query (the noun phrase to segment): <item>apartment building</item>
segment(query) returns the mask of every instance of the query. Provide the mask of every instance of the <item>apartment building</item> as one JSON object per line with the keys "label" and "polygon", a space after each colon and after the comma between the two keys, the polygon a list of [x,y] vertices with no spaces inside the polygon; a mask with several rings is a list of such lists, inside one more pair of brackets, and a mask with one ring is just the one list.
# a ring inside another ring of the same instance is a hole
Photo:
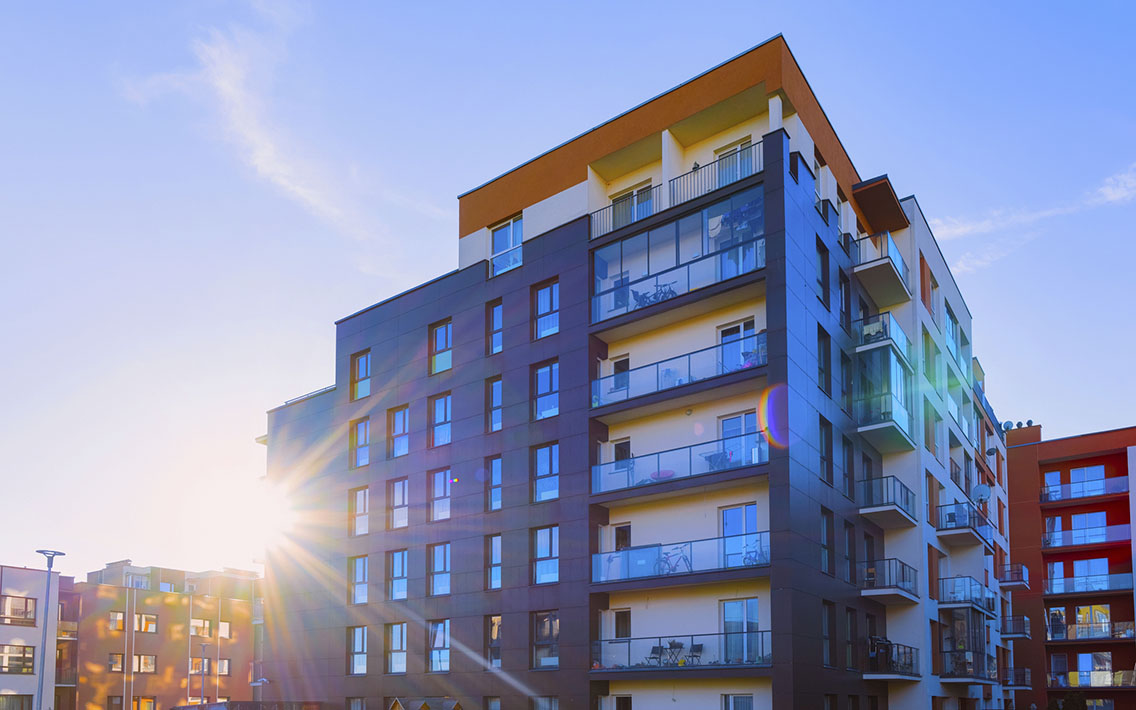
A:
{"label": "apartment building", "polygon": [[335,384],[272,409],[268,415],[268,478],[288,491],[301,518],[290,540],[267,557],[266,698],[317,700],[349,709],[460,705],[464,708],[638,710],[665,707],[960,710],[1013,707],[1011,692],[1031,680],[1016,668],[1006,619],[1013,619],[1003,442],[974,350],[969,312],[915,197],[899,198],[887,177],[861,178],[780,35],[459,196],[459,269],[336,321]]}
{"label": "apartment building", "polygon": [[[52,572],[50,598],[47,597],[47,570],[0,565],[0,710],[35,710],[41,671],[43,676],[44,708],[69,709],[56,699],[53,707],[55,680],[67,681],[67,677],[57,678],[57,642],[66,645],[66,641],[56,642],[64,631],[58,617],[63,594],[60,590],[61,584],[70,582],[71,578],[63,577],[56,571]],[[48,649],[43,648],[43,631],[46,624]]]}
{"label": "apartment building", "polygon": [[1133,561],[1136,557],[1130,530],[1134,506],[1129,477],[1136,468],[1136,426],[1043,441],[1040,425],[1019,426],[1006,432],[1011,487],[1012,555],[1037,582],[1019,597],[1016,612],[1027,618],[1034,631],[1032,640],[1018,648],[1021,665],[1032,670],[1035,686],[1018,694],[1019,707],[1046,707],[1051,699],[1063,700],[1069,693],[1080,692],[1094,710],[1136,707],[1136,634],[1134,630]]}
{"label": "apartment building", "polygon": [[166,710],[181,705],[230,700],[253,700],[250,674],[256,654],[254,614],[260,581],[255,573],[231,569],[194,573],[169,568],[138,566],[122,559],[87,575],[87,581],[74,584],[74,595],[77,599],[75,654],[75,708],[82,710]]}

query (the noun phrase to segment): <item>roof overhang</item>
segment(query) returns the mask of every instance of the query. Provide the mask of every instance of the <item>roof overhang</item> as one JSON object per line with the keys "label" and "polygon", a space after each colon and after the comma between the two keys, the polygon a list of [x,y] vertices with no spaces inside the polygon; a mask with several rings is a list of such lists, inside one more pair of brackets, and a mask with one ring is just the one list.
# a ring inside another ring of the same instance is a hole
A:
{"label": "roof overhang", "polygon": [[855,184],[852,188],[852,197],[868,221],[873,232],[900,230],[909,226],[909,221],[886,174]]}

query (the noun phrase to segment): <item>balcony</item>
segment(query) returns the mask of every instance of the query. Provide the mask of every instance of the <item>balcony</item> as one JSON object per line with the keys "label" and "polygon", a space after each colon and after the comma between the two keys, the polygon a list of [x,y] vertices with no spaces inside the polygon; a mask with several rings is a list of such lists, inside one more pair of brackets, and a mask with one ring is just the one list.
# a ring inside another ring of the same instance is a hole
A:
{"label": "balcony", "polygon": [[911,342],[890,311],[873,316],[869,316],[857,321],[853,324],[853,336],[856,340],[856,348],[858,352],[884,344],[890,343],[903,358],[908,367],[912,366],[913,358]]}
{"label": "balcony", "polygon": [[597,379],[592,382],[591,407],[596,408],[693,383],[766,365],[767,359],[766,332],[695,351],[679,356]]}
{"label": "balcony", "polygon": [[1046,639],[1051,642],[1102,641],[1131,641],[1136,638],[1136,623],[1129,621],[1121,622],[1104,622],[1073,624],[1066,624],[1059,622],[1049,622]]}
{"label": "balcony", "polygon": [[1098,671],[1074,671],[1063,673],[1047,673],[1047,684],[1049,688],[1136,688],[1136,670],[1117,671],[1109,670],[1102,670]]}
{"label": "balcony", "polygon": [[912,527],[917,524],[916,501],[915,493],[893,475],[880,478],[864,479],[857,483],[857,492],[860,503],[859,514],[885,529]]}
{"label": "balcony", "polygon": [[64,640],[77,639],[78,622],[76,621],[59,620],[57,624],[57,639]]}
{"label": "balcony", "polygon": [[1024,564],[1018,563],[1013,563],[1002,566],[999,579],[1001,589],[1006,590],[1029,590],[1029,578],[1028,569]]}
{"label": "balcony", "polygon": [[884,680],[907,681],[915,680],[921,677],[919,662],[919,649],[872,636],[869,642],[869,653],[863,676],[863,680]]}
{"label": "balcony", "polygon": [[657,673],[669,678],[673,674],[693,673],[702,670],[766,667],[772,664],[771,631],[739,631],[707,634],[687,634],[603,640],[592,642],[591,671],[624,673],[638,671]]}
{"label": "balcony", "polygon": [[973,577],[965,576],[957,576],[939,579],[939,609],[970,607],[982,612],[992,617],[996,615],[996,599],[994,593]]}
{"label": "balcony", "polygon": [[769,462],[769,450],[767,440],[761,431],[702,443],[632,458],[592,466],[592,493],[596,494],[650,486],[682,479],[729,471]]}
{"label": "balcony", "polygon": [[592,582],[598,584],[652,578],[678,577],[707,572],[750,569],[770,566],[769,532],[752,533],[692,541],[636,546],[612,552],[596,553],[592,555]]}
{"label": "balcony", "polygon": [[857,578],[861,597],[871,598],[885,605],[902,605],[918,603],[918,574],[916,569],[897,559],[891,558],[873,561],[862,562],[857,565]]}
{"label": "balcony", "polygon": [[1129,484],[1127,476],[1120,476],[1080,482],[1043,487],[1040,493],[1040,503],[1053,503],[1105,496],[1115,495],[1119,496],[1129,494]]}
{"label": "balcony", "polygon": [[911,436],[913,425],[912,413],[901,399],[890,391],[858,399],[854,403],[854,415],[858,432],[881,453],[892,453],[915,450],[915,443]]}
{"label": "balcony", "polygon": [[940,540],[952,547],[982,544],[991,547],[993,530],[987,519],[972,503],[958,503],[938,506],[938,522],[937,529]]}
{"label": "balcony", "polygon": [[77,668],[73,668],[57,667],[55,671],[55,686],[73,686],[77,685]]}
{"label": "balcony", "polygon": [[1085,546],[1104,546],[1120,543],[1128,543],[1131,538],[1130,524],[1116,525],[1076,529],[1065,531],[1047,532],[1043,534],[1042,549],[1050,549]]}
{"label": "balcony", "polygon": [[1031,669],[1027,668],[1005,668],[1002,674],[1001,683],[1006,690],[1028,690],[1032,689]]}
{"label": "balcony", "polygon": [[878,307],[882,308],[909,301],[911,297],[909,270],[898,248],[889,232],[882,232],[875,235],[855,240],[852,244],[852,261],[854,265],[853,271]]}
{"label": "balcony", "polygon": [[1030,621],[1029,617],[1023,616],[1008,616],[1002,618],[1001,635],[1003,639],[1031,639]]}
{"label": "balcony", "polygon": [[965,650],[941,651],[942,669],[939,675],[942,683],[988,684],[995,684],[999,681],[997,662],[994,656],[975,651]]}
{"label": "balcony", "polygon": [[763,144],[759,142],[740,149],[704,166],[700,166],[670,181],[670,206],[674,206],[702,196],[762,171],[763,167]]}
{"label": "balcony", "polygon": [[618,229],[651,216],[664,208],[661,202],[663,184],[635,191],[612,201],[610,205],[590,214],[591,230],[591,239],[597,238]]}
{"label": "balcony", "polygon": [[1042,594],[1049,595],[1056,595],[1128,591],[1133,589],[1133,578],[1131,572],[1127,573],[1120,573],[1046,579]]}
{"label": "balcony", "polygon": [[734,240],[715,251],[688,262],[612,288],[597,294],[592,299],[592,323],[597,323],[661,303],[685,294],[746,274],[765,268],[765,238],[761,237],[742,241]]}

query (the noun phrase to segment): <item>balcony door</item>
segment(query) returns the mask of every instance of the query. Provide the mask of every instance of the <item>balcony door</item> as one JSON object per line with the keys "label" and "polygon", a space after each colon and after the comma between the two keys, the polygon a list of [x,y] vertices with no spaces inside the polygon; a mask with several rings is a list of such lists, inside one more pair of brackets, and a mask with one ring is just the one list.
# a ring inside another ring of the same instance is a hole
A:
{"label": "balcony door", "polygon": [[1111,630],[1111,612],[1109,604],[1078,605],[1075,609],[1076,629],[1076,638],[1109,638]]}
{"label": "balcony door", "polygon": [[753,173],[752,148],[751,141],[747,139],[736,145],[720,150],[717,154],[717,187],[722,187],[747,177]]}
{"label": "balcony door", "polygon": [[720,433],[722,440],[722,451],[718,454],[711,454],[718,458],[708,459],[712,470],[722,470],[736,467],[755,462],[757,423],[756,412],[752,411],[720,419]]}
{"label": "balcony door", "polygon": [[762,552],[758,544],[755,502],[721,509],[721,532],[723,540],[724,567],[752,566],[761,561]]}
{"label": "balcony door", "polygon": [[1100,495],[1105,493],[1104,480],[1104,465],[1070,469],[1070,492],[1072,497],[1084,497]]}
{"label": "balcony door", "polygon": [[727,664],[755,664],[764,656],[765,650],[761,648],[761,635],[759,634],[758,599],[753,598],[722,601],[722,622],[723,634],[722,661]]}
{"label": "balcony door", "polygon": [[751,319],[741,323],[719,329],[720,359],[719,375],[757,365],[757,340],[755,336],[755,321]]}
{"label": "balcony door", "polygon": [[612,228],[617,229],[644,218],[652,214],[652,201],[653,193],[649,182],[647,185],[633,189],[625,193],[612,198]]}
{"label": "balcony door", "polygon": [[1071,515],[1071,522],[1072,534],[1068,544],[1078,545],[1104,542],[1106,537],[1106,515],[1103,510],[1083,513],[1076,513]]}

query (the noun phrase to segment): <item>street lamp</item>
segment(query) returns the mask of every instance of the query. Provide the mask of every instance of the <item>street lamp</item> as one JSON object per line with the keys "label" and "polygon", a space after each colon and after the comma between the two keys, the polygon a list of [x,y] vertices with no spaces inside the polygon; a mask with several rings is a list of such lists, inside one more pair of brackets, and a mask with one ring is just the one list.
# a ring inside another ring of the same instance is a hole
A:
{"label": "street lamp", "polygon": [[199,642],[200,652],[200,663],[199,667],[201,679],[201,693],[199,700],[201,705],[205,705],[205,676],[206,662],[205,649],[212,644],[204,642]]}
{"label": "street lamp", "polygon": [[50,601],[53,561],[55,557],[66,555],[62,552],[44,549],[35,551],[45,556],[47,563],[47,579],[43,618],[43,627],[41,639],[41,652],[40,671],[38,681],[38,692],[36,702],[36,710],[42,710],[43,692],[47,653],[47,636],[48,616],[51,605]]}

